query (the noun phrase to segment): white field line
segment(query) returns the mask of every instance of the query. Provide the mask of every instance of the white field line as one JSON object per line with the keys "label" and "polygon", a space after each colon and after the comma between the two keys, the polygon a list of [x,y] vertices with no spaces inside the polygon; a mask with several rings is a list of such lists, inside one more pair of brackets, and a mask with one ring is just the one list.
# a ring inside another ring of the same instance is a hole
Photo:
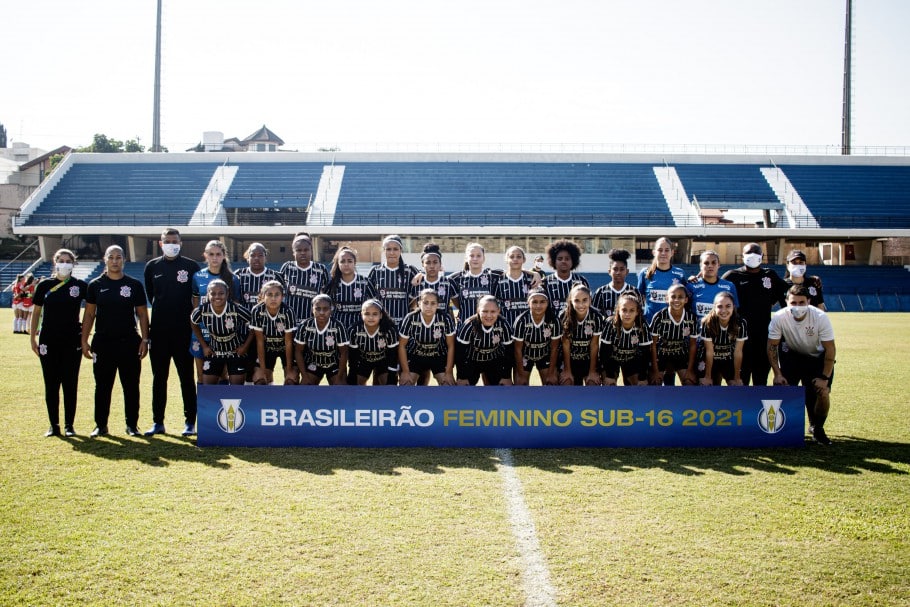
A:
{"label": "white field line", "polygon": [[533,520],[525,502],[521,482],[515,471],[511,449],[496,449],[495,453],[500,462],[498,467],[503,479],[503,489],[506,500],[511,525],[519,553],[523,561],[523,567],[521,573],[523,589],[526,597],[525,607],[556,607],[555,590],[551,584],[549,571],[540,547]]}

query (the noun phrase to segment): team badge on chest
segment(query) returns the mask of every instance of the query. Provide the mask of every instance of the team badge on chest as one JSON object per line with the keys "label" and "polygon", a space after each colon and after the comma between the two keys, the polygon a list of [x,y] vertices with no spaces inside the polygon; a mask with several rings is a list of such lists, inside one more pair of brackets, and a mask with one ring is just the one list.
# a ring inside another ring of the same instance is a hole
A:
{"label": "team badge on chest", "polygon": [[180,283],[187,283],[189,279],[189,275],[187,271],[185,270],[179,270],[177,273],[177,281]]}
{"label": "team badge on chest", "polygon": [[120,293],[121,297],[127,298],[131,297],[131,292],[132,294],[131,288],[128,286],[122,286],[120,290]]}
{"label": "team badge on chest", "polygon": [[79,297],[80,291],[80,290],[78,286],[71,286],[69,290],[69,293],[71,297],[75,298]]}

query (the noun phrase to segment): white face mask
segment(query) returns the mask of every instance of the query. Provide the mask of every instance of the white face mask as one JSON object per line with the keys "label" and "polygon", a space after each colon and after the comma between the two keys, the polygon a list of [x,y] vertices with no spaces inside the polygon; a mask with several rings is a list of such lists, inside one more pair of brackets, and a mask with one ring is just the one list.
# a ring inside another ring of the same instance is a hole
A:
{"label": "white face mask", "polygon": [[169,258],[177,257],[179,255],[181,248],[181,244],[178,243],[174,244],[167,243],[161,245],[164,255]]}
{"label": "white face mask", "polygon": [[55,264],[55,268],[56,274],[62,277],[67,277],[71,275],[74,265],[75,264],[63,262],[59,262]]}
{"label": "white face mask", "polygon": [[753,269],[759,267],[761,263],[763,255],[756,253],[749,253],[743,255],[744,264],[749,268]]}
{"label": "white face mask", "polygon": [[788,270],[791,276],[799,278],[805,275],[807,267],[806,265],[802,265],[788,264]]}
{"label": "white face mask", "polygon": [[807,314],[808,310],[808,306],[789,306],[789,309],[792,315],[796,318],[802,318]]}

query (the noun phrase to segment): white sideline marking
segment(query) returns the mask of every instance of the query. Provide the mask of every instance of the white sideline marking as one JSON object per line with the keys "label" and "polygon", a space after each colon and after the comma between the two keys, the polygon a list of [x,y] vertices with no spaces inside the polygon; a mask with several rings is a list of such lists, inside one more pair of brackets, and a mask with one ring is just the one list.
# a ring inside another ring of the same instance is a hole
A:
{"label": "white sideline marking", "polygon": [[509,513],[510,522],[520,556],[525,563],[521,572],[523,588],[526,596],[525,607],[556,607],[555,590],[551,584],[549,571],[539,544],[534,523],[524,499],[522,485],[515,471],[511,449],[496,449],[495,453],[500,462],[498,469],[502,475],[504,484],[503,488]]}

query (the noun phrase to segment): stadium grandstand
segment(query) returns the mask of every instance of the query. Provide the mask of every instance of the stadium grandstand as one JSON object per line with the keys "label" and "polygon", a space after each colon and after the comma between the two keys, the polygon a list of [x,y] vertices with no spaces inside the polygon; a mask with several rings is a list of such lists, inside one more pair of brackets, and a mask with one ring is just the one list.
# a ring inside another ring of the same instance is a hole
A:
{"label": "stadium grandstand", "polygon": [[205,242],[214,238],[225,241],[236,268],[249,242],[263,242],[271,251],[271,266],[290,258],[290,237],[302,230],[313,235],[318,259],[327,263],[340,245],[354,246],[363,265],[380,262],[380,238],[392,232],[404,237],[407,262],[417,264],[422,244],[433,240],[443,249],[446,271],[460,270],[465,245],[476,240],[485,246],[490,267],[503,267],[503,252],[516,243],[532,255],[543,252],[549,242],[562,237],[574,239],[584,248],[581,268],[595,286],[607,282],[607,252],[615,246],[631,250],[636,269],[649,263],[654,240],[666,235],[678,243],[674,263],[694,269],[701,251],[715,249],[726,267],[740,265],[742,244],[754,241],[763,245],[767,262],[781,271],[787,252],[797,248],[807,251],[810,271],[823,278],[832,310],[910,310],[910,273],[904,266],[910,259],[887,254],[886,241],[910,237],[910,158],[886,156],[762,156],[739,154],[447,153],[240,152],[164,154],[69,154],[22,206],[12,225],[15,234],[37,237],[40,251],[33,262],[0,263],[4,287],[23,268],[39,274],[49,271],[48,257],[61,245],[77,250],[88,278],[101,270],[97,261],[108,244],[120,244],[132,263],[127,272],[141,275],[143,263],[159,254],[156,241],[163,227],[177,227],[184,236],[184,254],[200,259]]}

